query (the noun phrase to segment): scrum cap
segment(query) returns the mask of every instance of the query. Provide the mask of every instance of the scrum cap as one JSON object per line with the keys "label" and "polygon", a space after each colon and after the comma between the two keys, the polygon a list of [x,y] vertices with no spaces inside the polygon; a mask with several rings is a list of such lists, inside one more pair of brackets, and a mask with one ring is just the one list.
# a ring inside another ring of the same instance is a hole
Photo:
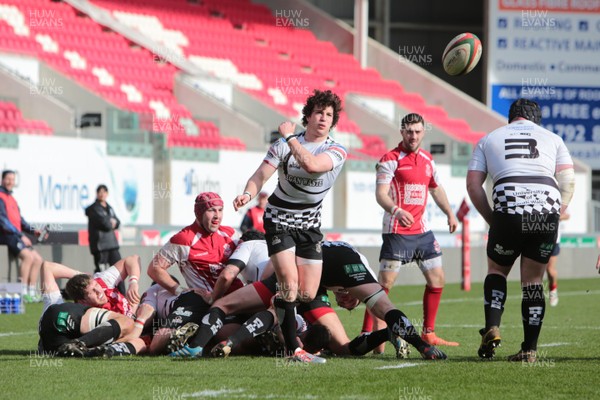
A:
{"label": "scrum cap", "polygon": [[520,117],[524,118],[538,125],[541,123],[541,110],[538,104],[534,101],[522,98],[520,98],[512,103],[511,107],[510,107],[508,119],[509,123],[513,121],[515,118]]}
{"label": "scrum cap", "polygon": [[194,211],[196,217],[199,221],[203,213],[207,210],[212,207],[224,205],[222,198],[216,193],[212,192],[203,192],[198,195],[195,200]]}

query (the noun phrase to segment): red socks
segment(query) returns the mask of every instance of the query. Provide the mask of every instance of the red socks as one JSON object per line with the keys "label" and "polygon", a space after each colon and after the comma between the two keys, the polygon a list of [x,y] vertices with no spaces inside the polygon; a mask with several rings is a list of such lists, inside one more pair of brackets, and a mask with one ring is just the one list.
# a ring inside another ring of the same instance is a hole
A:
{"label": "red socks", "polygon": [[423,328],[423,333],[429,333],[434,332],[435,326],[435,322],[443,288],[433,288],[426,285],[423,297],[423,311],[424,315]]}

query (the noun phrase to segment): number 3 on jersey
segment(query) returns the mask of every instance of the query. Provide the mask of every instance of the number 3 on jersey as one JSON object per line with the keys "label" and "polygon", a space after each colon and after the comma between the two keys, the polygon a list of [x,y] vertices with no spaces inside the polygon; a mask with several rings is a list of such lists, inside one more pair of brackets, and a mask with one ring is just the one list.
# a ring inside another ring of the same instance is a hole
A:
{"label": "number 3 on jersey", "polygon": [[534,139],[528,138],[519,139],[505,139],[505,151],[506,149],[505,159],[521,158],[530,159],[534,159],[539,157],[539,152],[536,147],[538,142]]}

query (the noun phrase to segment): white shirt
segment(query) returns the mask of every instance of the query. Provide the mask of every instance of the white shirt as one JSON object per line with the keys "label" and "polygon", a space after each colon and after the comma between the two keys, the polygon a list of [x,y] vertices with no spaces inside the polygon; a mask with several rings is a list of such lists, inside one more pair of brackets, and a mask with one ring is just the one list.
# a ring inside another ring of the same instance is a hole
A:
{"label": "white shirt", "polygon": [[232,264],[236,266],[240,269],[240,273],[247,283],[259,281],[266,266],[269,261],[268,248],[265,240],[251,240],[244,242],[240,242],[236,249],[229,259],[228,264]]}
{"label": "white shirt", "polygon": [[178,296],[173,294],[158,284],[153,284],[149,289],[144,292],[142,299],[141,304],[146,304],[152,306],[156,311],[156,317],[160,319],[166,319],[170,312],[174,303]]}
{"label": "white shirt", "polygon": [[474,150],[468,169],[488,173],[494,182],[494,187],[492,196],[494,201],[494,210],[512,214],[535,213],[557,213],[560,209],[561,197],[555,177],[556,165],[563,165],[574,164],[565,144],[559,136],[527,120],[519,120],[491,132],[480,140]]}

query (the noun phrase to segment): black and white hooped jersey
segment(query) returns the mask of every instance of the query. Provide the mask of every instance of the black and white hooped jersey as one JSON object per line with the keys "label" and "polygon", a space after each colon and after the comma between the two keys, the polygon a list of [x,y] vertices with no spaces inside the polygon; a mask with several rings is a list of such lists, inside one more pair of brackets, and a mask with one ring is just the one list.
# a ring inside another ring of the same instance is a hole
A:
{"label": "black and white hooped jersey", "polygon": [[271,219],[273,223],[305,229],[321,227],[320,213],[322,200],[333,185],[342,168],[348,154],[344,147],[329,137],[323,142],[306,142],[304,131],[297,138],[306,150],[315,155],[325,153],[330,157],[333,163],[332,170],[321,173],[307,173],[295,159],[286,141],[281,139],[272,144],[266,156],[264,161],[278,170],[278,184],[274,192],[269,199],[269,203],[265,212],[264,219]]}
{"label": "black and white hooped jersey", "polygon": [[494,182],[492,197],[495,211],[511,214],[540,214],[560,212],[561,196],[555,176],[556,165],[574,164],[567,148],[559,136],[527,120],[519,120],[491,132],[480,140],[474,150],[468,169],[488,173]]}
{"label": "black and white hooped jersey", "polygon": [[269,261],[269,258],[267,244],[265,240],[251,240],[249,241],[241,241],[229,259],[227,263],[237,266],[240,270],[240,273],[244,278],[247,284],[259,281],[265,268]]}

